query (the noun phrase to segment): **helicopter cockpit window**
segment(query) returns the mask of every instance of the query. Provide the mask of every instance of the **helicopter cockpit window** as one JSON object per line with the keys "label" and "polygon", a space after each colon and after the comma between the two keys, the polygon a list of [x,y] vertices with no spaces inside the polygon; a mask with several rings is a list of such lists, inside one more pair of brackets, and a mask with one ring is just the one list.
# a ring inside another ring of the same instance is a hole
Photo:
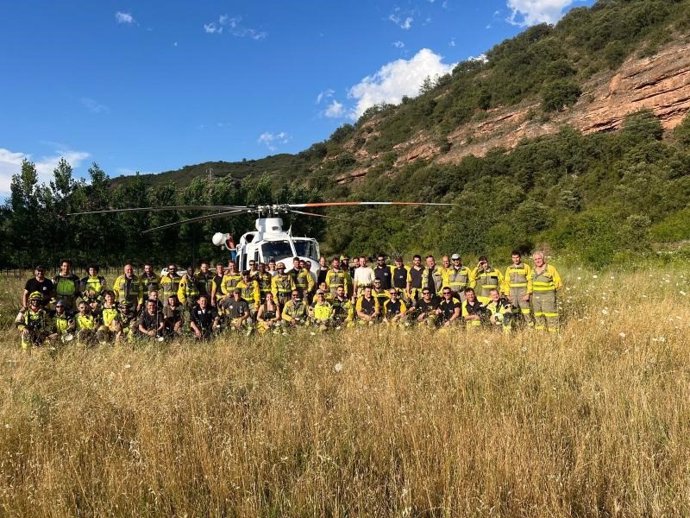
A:
{"label": "helicopter cockpit window", "polygon": [[265,243],[261,245],[262,254],[266,262],[270,258],[274,258],[276,261],[293,256],[292,248],[287,240],[281,241],[273,241]]}
{"label": "helicopter cockpit window", "polygon": [[296,251],[298,256],[305,257],[318,261],[318,257],[316,251],[316,247],[314,241],[310,240],[295,240],[294,243]]}

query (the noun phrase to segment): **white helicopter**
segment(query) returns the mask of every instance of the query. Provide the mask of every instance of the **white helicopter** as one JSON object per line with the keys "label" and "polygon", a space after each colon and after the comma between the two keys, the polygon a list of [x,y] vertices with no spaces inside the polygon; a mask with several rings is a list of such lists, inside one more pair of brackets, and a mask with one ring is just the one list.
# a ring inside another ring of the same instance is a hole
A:
{"label": "white helicopter", "polygon": [[321,214],[300,210],[320,208],[364,206],[428,206],[451,207],[455,204],[445,203],[391,201],[367,202],[347,201],[288,204],[279,204],[248,206],[228,205],[194,205],[100,210],[69,214],[70,216],[79,215],[142,211],[160,211],[181,210],[216,211],[211,214],[190,218],[148,229],[143,232],[147,233],[183,224],[249,213],[257,214],[254,231],[244,233],[237,244],[233,243],[231,234],[218,232],[213,235],[211,243],[231,252],[231,259],[236,262],[240,271],[249,268],[249,261],[264,262],[271,260],[283,263],[288,271],[293,268],[293,258],[299,258],[311,263],[311,270],[318,274],[320,252],[319,245],[316,239],[309,237],[294,237],[290,228],[286,232],[283,228],[283,221],[278,215],[288,213],[319,217],[328,217]]}

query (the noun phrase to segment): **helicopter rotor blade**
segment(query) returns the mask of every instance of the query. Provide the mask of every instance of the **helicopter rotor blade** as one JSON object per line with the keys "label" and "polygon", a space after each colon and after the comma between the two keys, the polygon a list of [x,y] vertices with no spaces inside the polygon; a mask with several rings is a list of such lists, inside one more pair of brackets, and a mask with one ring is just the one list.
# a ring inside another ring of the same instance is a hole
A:
{"label": "helicopter rotor blade", "polygon": [[295,214],[312,216],[330,219],[341,219],[333,216],[328,216],[316,213],[303,211],[292,209],[288,211]]}
{"label": "helicopter rotor blade", "polygon": [[297,204],[288,204],[288,208],[312,208],[327,207],[350,206],[419,206],[443,206],[452,207],[456,204],[448,203],[424,202],[400,202],[396,201],[376,202],[340,201],[342,202],[317,202]]}
{"label": "helicopter rotor blade", "polygon": [[233,210],[200,216],[186,219],[151,228],[142,231],[142,234],[150,233],[154,231],[177,226],[187,223],[197,222],[240,214],[246,214],[248,211],[243,208]]}
{"label": "helicopter rotor blade", "polygon": [[225,211],[230,210],[251,210],[251,207],[244,206],[224,205],[170,205],[172,206],[158,207],[143,207],[116,209],[108,209],[70,213],[66,216],[73,216],[97,214],[117,213],[138,212],[150,211],[154,212],[159,211],[172,211],[201,210],[199,211],[208,210],[221,210]]}

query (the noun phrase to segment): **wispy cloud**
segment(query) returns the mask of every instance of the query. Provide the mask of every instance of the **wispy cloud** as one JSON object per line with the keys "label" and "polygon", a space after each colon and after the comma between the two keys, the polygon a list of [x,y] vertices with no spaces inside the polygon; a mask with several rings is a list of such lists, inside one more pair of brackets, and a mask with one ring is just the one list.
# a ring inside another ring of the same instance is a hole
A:
{"label": "wispy cloud", "polygon": [[330,98],[334,95],[335,91],[331,89],[326,89],[318,94],[316,100],[316,104],[321,104],[321,102]]}
{"label": "wispy cloud", "polygon": [[57,150],[53,153],[47,156],[43,156],[33,160],[32,155],[21,152],[15,152],[4,148],[0,148],[0,195],[9,195],[12,175],[21,173],[21,166],[24,159],[29,160],[34,162],[38,175],[39,182],[44,183],[48,182],[52,178],[53,172],[62,157],[74,168],[77,168],[82,162],[90,157],[90,153],[82,151],[66,150]]}
{"label": "wispy cloud", "polygon": [[81,104],[90,112],[94,114],[108,113],[110,111],[108,107],[91,98],[87,97],[82,97],[80,100]]}
{"label": "wispy cloud", "polygon": [[274,134],[270,132],[265,132],[261,134],[257,140],[258,143],[266,145],[270,151],[276,151],[279,145],[283,145],[289,143],[289,135],[285,132],[281,131],[280,133]]}
{"label": "wispy cloud", "polygon": [[344,116],[346,112],[345,108],[343,104],[334,99],[327,107],[325,111],[324,110],[324,115],[328,118],[340,118]]}
{"label": "wispy cloud", "polygon": [[135,20],[131,13],[118,11],[115,14],[115,18],[118,24],[131,24],[135,23]]}
{"label": "wispy cloud", "polygon": [[392,22],[400,28],[404,30],[408,30],[412,28],[412,25],[414,21],[414,17],[406,13],[402,13],[398,7],[394,12],[389,15],[388,20]]}
{"label": "wispy cloud", "polygon": [[208,34],[219,34],[228,33],[236,37],[245,38],[249,38],[255,40],[261,40],[267,38],[267,32],[248,27],[242,24],[242,17],[231,17],[225,14],[219,16],[218,21],[212,21],[203,25],[204,32]]}
{"label": "wispy cloud", "polygon": [[414,96],[418,94],[423,83],[426,78],[435,78],[450,73],[455,64],[444,64],[441,56],[428,49],[422,49],[409,60],[400,59],[384,65],[374,74],[366,77],[350,89],[348,96],[356,101],[356,105],[351,114],[353,118],[360,117],[369,107],[385,103],[396,104],[402,101],[403,96]]}
{"label": "wispy cloud", "polygon": [[398,41],[393,42],[392,45],[396,48],[401,49],[405,47],[405,46],[404,42],[398,40]]}
{"label": "wispy cloud", "polygon": [[563,15],[563,10],[577,0],[507,0],[507,7],[511,10],[511,14],[507,20],[510,24],[521,26],[529,26],[541,23],[555,24]]}

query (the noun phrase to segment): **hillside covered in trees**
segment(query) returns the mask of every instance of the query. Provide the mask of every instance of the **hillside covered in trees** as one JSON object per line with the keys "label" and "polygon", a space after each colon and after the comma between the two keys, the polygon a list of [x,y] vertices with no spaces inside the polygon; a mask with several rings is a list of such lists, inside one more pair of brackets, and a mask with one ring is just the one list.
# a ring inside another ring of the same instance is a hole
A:
{"label": "hillside covered in trees", "polygon": [[[331,209],[332,220],[301,217],[291,222],[294,231],[319,237],[324,251],[372,252],[378,250],[393,252],[458,251],[467,255],[508,253],[514,246],[527,250],[539,244],[599,265],[653,251],[661,243],[682,247],[690,235],[690,117],[667,130],[653,111],[636,111],[623,118],[618,131],[583,132],[565,123],[552,133],[518,140],[509,147],[492,148],[484,154],[449,157],[470,141],[453,139],[459,128],[480,123],[497,110],[515,110],[529,106],[529,118],[544,124],[558,120],[583,98],[591,81],[616,71],[629,58],[654,56],[669,45],[690,41],[690,0],[601,0],[591,8],[575,8],[556,26],[537,25],[487,51],[486,60],[459,63],[450,75],[427,81],[420,95],[397,106],[377,106],[367,111],[355,124],[342,126],[327,139],[296,155],[276,155],[260,160],[206,163],[158,175],[141,175],[112,180],[94,163],[88,182],[75,181],[68,163],[61,162],[50,185],[38,185],[34,165],[25,161],[21,173],[13,179],[11,198],[0,212],[0,240],[11,245],[0,248],[0,265],[24,265],[55,262],[63,254],[81,262],[121,263],[126,260],[180,260],[221,255],[208,240],[219,229],[239,234],[254,227],[251,217],[235,217],[142,235],[140,230],[200,214],[189,212],[130,213],[64,218],[65,213],[112,207],[161,206],[179,204],[244,204],[332,199],[444,201],[457,204],[451,211],[423,209]],[[400,159],[411,142],[427,141],[431,151],[413,160]]]}

